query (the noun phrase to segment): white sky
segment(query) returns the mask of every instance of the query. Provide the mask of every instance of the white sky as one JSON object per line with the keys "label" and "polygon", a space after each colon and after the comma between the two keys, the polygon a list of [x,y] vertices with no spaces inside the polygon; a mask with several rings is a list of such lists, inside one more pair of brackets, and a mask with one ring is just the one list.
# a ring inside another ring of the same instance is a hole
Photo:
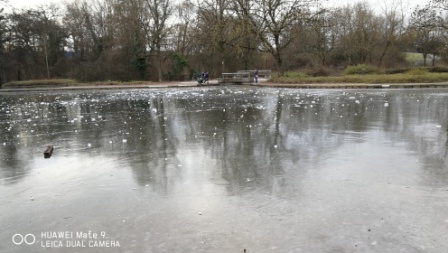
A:
{"label": "white sky", "polygon": [[[28,7],[32,8],[40,5],[44,5],[52,3],[62,4],[63,3],[61,0],[57,1],[59,0],[7,0],[8,2],[6,9],[11,9],[7,7],[10,7],[19,9],[24,8],[28,8]],[[1,3],[0,2],[0,6],[5,4]]]}
{"label": "white sky", "polygon": [[[34,7],[47,4],[52,3],[62,4],[63,1],[59,0],[9,0],[9,5],[15,8]],[[385,6],[392,6],[400,0],[365,0],[370,3],[372,7],[377,8],[381,8]],[[322,5],[326,5],[335,6],[342,5],[351,4],[361,1],[359,0],[326,0],[326,2],[324,1]],[[418,5],[423,5],[427,4],[430,0],[401,0],[405,7],[410,6],[407,8],[411,9]],[[72,1],[74,0],[67,0]]]}

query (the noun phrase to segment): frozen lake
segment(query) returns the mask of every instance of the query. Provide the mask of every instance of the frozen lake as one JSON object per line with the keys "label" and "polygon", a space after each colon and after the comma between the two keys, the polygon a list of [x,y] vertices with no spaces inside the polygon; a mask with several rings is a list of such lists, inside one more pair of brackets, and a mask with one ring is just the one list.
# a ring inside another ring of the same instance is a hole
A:
{"label": "frozen lake", "polygon": [[[214,88],[109,90],[99,91],[0,93],[0,252],[245,252],[379,252],[383,253],[448,252],[448,89],[411,90],[306,90],[233,87]],[[43,153],[49,144],[55,145],[51,159],[44,159]]]}

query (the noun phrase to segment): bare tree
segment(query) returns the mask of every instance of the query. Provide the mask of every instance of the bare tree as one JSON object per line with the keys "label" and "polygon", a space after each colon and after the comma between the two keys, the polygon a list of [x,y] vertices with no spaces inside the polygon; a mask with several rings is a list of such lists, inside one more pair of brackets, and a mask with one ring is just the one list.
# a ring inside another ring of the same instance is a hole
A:
{"label": "bare tree", "polygon": [[36,24],[36,32],[39,36],[40,40],[41,53],[44,58],[47,78],[51,78],[51,69],[57,61],[57,55],[55,54],[61,53],[63,57],[66,36],[65,32],[59,24],[58,20],[60,16],[59,12],[59,8],[55,5],[40,6],[38,13],[40,17]]}
{"label": "bare tree", "polygon": [[[25,9],[18,13],[14,13],[10,15],[12,37],[11,44],[15,50],[27,50],[33,57],[34,63],[35,65],[36,77],[44,76],[48,78],[52,77],[51,73],[58,60],[62,58],[64,54],[64,47],[66,44],[66,35],[65,31],[59,23],[59,19],[58,8],[52,4],[48,6],[43,6],[36,10],[30,9]],[[17,61],[21,63],[26,63],[26,58],[21,58]],[[40,72],[41,66],[42,64],[44,67],[44,74]],[[20,74],[18,75],[18,79],[20,79]],[[17,70],[20,73],[20,68]]]}
{"label": "bare tree", "polygon": [[[4,63],[5,55],[5,50],[4,45],[7,40],[8,40],[7,37],[6,18],[3,12],[4,12],[4,8],[0,8],[0,87],[4,82],[5,78],[4,67],[5,61]],[[8,0],[0,0],[0,3],[6,4]]]}
{"label": "bare tree", "polygon": [[147,47],[146,38],[146,34],[144,28],[144,24],[146,16],[145,9],[145,1],[139,0],[130,0],[128,1],[117,1],[114,5],[114,20],[115,34],[114,39],[116,44],[121,46],[119,48],[115,48],[114,51],[120,51],[118,54],[122,59],[124,70],[123,76],[128,76],[124,78],[129,80],[136,76],[140,79],[147,79],[147,69],[148,63],[146,45]]}
{"label": "bare tree", "polygon": [[176,20],[171,30],[173,35],[170,37],[171,41],[171,49],[181,55],[186,56],[190,54],[191,52],[190,48],[193,41],[191,34],[193,31],[193,26],[196,25],[196,17],[195,13],[197,10],[196,6],[189,0],[186,0],[179,3],[175,6]]}
{"label": "bare tree", "polygon": [[439,50],[443,44],[441,40],[441,27],[439,21],[437,17],[437,10],[426,7],[421,9],[417,9],[413,14],[412,18],[413,22],[411,28],[416,34],[416,39],[415,43],[418,52],[422,53],[423,57],[423,65],[426,66],[427,62],[428,55],[433,54],[433,66],[435,63],[435,55],[437,55]]}
{"label": "bare tree", "polygon": [[164,59],[162,54],[162,50],[166,48],[166,40],[168,36],[169,28],[168,20],[172,16],[173,12],[172,6],[170,0],[146,0],[147,16],[148,21],[145,26],[146,33],[149,49],[150,47],[150,53],[155,59],[158,76],[158,80],[161,82],[163,79],[163,63]]}
{"label": "bare tree", "polygon": [[352,7],[348,5],[342,9],[343,20],[341,20],[342,31],[340,41],[343,51],[343,55],[349,65],[354,64],[361,64],[373,63],[376,50],[380,44],[381,32],[381,20],[372,10],[367,3],[358,3]]}
{"label": "bare tree", "polygon": [[341,32],[341,28],[338,23],[341,18],[339,10],[325,10],[317,15],[311,20],[305,24],[307,29],[303,32],[306,34],[309,51],[311,54],[319,59],[321,65],[325,66],[331,53],[338,47],[338,39]]}
{"label": "bare tree", "polygon": [[[194,37],[211,57],[204,61],[216,68],[220,67],[220,72],[226,72],[226,70],[230,68],[228,58],[229,50],[228,52],[229,38],[229,28],[232,11],[230,8],[231,0],[205,0],[205,1],[198,2],[198,20],[197,33]],[[201,67],[202,69],[204,67],[202,62]]]}
{"label": "bare tree", "polygon": [[[208,70],[214,74],[264,65],[276,68],[281,76],[288,69],[306,66],[311,62],[326,65],[341,65],[365,63],[387,67],[404,62],[401,52],[410,48],[417,48],[426,57],[444,54],[446,41],[448,37],[448,0],[431,0],[429,4],[417,10],[412,18],[413,22],[410,28],[406,23],[407,18],[400,0],[378,14],[366,2],[322,12],[319,6],[320,0],[184,0],[180,1],[166,0],[67,0],[63,28],[59,23],[60,17],[53,17],[53,9],[42,8],[22,10],[7,15],[0,10],[0,83],[18,73],[16,77],[35,78],[65,76],[73,77],[84,81],[105,80],[158,80],[187,77],[195,69]],[[0,0],[1,5],[9,0]],[[63,57],[66,48],[70,51]],[[65,34],[71,35],[67,41]]]}
{"label": "bare tree", "polygon": [[274,58],[280,75],[284,75],[283,60],[283,50],[293,41],[292,30],[297,22],[308,17],[311,13],[309,8],[313,3],[317,3],[317,0],[292,0],[294,1],[276,0],[250,1],[246,0],[234,0],[241,16],[247,18],[250,23],[253,33],[259,38],[262,46],[259,49],[270,53]]}
{"label": "bare tree", "polygon": [[405,23],[406,17],[402,1],[398,1],[393,3],[393,4],[389,9],[387,5],[383,11],[383,38],[384,44],[382,52],[379,61],[379,65],[382,65],[387,52],[389,48],[399,41],[406,31],[405,27]]}
{"label": "bare tree", "polygon": [[74,54],[73,59],[75,65],[71,72],[78,76],[81,80],[92,80],[94,75],[97,80],[103,80],[109,77],[107,72],[110,68],[105,66],[104,54],[113,48],[114,40],[113,6],[113,0],[99,1],[101,0],[84,1],[74,1],[66,5],[66,13],[64,19],[64,24],[70,35],[71,48]]}
{"label": "bare tree", "polygon": [[436,55],[443,55],[447,60],[448,56],[446,50],[446,41],[448,38],[448,1],[444,0],[431,0],[429,3],[422,7],[418,7],[413,14],[414,21],[411,28],[415,29],[420,36],[417,36],[417,43],[425,59],[425,65],[427,55],[432,55],[432,64],[435,65]]}

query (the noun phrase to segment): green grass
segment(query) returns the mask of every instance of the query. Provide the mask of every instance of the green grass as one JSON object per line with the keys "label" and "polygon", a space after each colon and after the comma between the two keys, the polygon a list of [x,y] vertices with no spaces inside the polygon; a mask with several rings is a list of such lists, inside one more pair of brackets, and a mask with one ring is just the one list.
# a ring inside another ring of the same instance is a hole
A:
{"label": "green grass", "polygon": [[423,62],[423,54],[419,53],[415,53],[407,52],[408,53],[404,53],[406,61],[412,64],[424,63]]}
{"label": "green grass", "polygon": [[[309,76],[305,73],[301,72],[289,71],[290,72],[285,72],[284,77],[291,78],[308,78]],[[274,74],[277,75],[277,73]]]}
{"label": "green grass", "polygon": [[39,80],[35,80],[19,81],[9,82],[2,85],[2,88],[11,88],[30,87],[35,87],[60,86],[71,86],[79,84],[76,80],[70,79],[43,79]]}
{"label": "green grass", "polygon": [[376,67],[368,65],[362,64],[358,64],[360,65],[353,66],[349,66],[345,69],[344,74],[347,75],[358,75],[363,73],[366,74],[378,74],[382,72]]}
{"label": "green grass", "polygon": [[[273,76],[270,80],[271,83],[286,84],[342,84],[346,83],[357,84],[390,84],[413,83],[429,83],[448,82],[448,73],[444,72],[443,73],[431,72],[429,70],[421,68],[409,69],[405,73],[391,74],[378,74],[356,75],[332,76],[326,76],[316,77],[310,76],[302,72],[286,72],[284,76],[280,77]],[[45,80],[33,80],[4,83],[2,88],[22,88],[45,87],[87,86],[138,85],[142,84],[147,85],[155,84],[148,81],[131,81],[127,82],[111,81],[104,81],[87,83],[83,83],[70,79],[49,79]]]}
{"label": "green grass", "polygon": [[311,77],[299,75],[295,76],[291,74],[287,76],[279,77],[273,77],[270,81],[274,83],[296,84],[317,83],[359,83],[374,84],[397,83],[430,83],[443,82],[448,81],[448,73],[431,73],[423,71],[413,71],[409,73],[398,74],[394,74],[358,75],[335,76],[325,77]]}
{"label": "green grass", "polygon": [[144,84],[149,85],[153,82],[145,81],[131,81],[127,82],[113,81],[107,81],[89,82],[85,83],[81,82],[71,79],[42,79],[40,80],[35,80],[19,81],[9,82],[2,85],[2,88],[21,88],[52,87],[56,87],[79,86],[101,86],[124,85],[135,85]]}

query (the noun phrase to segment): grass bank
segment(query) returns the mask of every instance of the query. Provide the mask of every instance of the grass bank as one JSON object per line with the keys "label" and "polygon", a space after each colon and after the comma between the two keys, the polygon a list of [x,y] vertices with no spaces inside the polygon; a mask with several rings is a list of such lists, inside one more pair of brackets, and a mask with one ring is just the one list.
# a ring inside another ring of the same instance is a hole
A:
{"label": "grass bank", "polygon": [[323,77],[315,77],[309,76],[299,73],[287,73],[281,77],[272,77],[269,82],[278,83],[292,84],[321,83],[358,83],[375,84],[398,83],[431,83],[444,82],[448,81],[448,73],[434,73],[412,74],[405,73],[403,74],[384,74],[362,75],[329,76]]}
{"label": "grass bank", "polygon": [[[273,76],[268,83],[278,85],[283,84],[289,87],[295,86],[300,87],[307,84],[312,85],[318,88],[320,84],[324,84],[329,87],[348,86],[346,85],[359,87],[380,84],[390,84],[392,87],[400,84],[436,84],[434,83],[445,84],[448,82],[448,72],[438,73],[440,72],[430,72],[424,69],[412,69],[402,73],[389,74],[379,73],[367,74],[363,75],[357,74],[356,75],[348,74],[341,76],[311,76],[301,72],[287,72],[284,76],[280,77]],[[35,88],[47,88],[95,86],[106,86],[110,87],[117,86],[136,86],[134,87],[164,85],[169,87],[179,85],[179,82],[174,83],[159,83],[147,81],[135,81],[123,82],[115,81],[85,82],[80,82],[70,79],[43,79],[41,80],[34,80],[10,82],[3,84],[1,88],[6,89]]]}
{"label": "grass bank", "polygon": [[[375,67],[364,65],[358,65],[356,66],[350,66],[345,70],[343,75],[339,76],[323,75],[325,76],[308,75],[303,72],[287,72],[284,76],[271,78],[271,83],[298,84],[308,84],[331,83],[335,84],[342,83],[384,84],[392,84],[415,83],[431,83],[448,82],[448,68],[444,67],[429,67],[394,69],[381,70]],[[325,70],[320,72],[325,73]]]}
{"label": "grass bank", "polygon": [[59,87],[77,85],[78,83],[77,81],[70,79],[42,79],[40,80],[35,80],[19,81],[15,81],[6,83],[1,86],[3,88],[15,88],[34,87],[42,87],[61,86]]}
{"label": "grass bank", "polygon": [[112,81],[90,82],[79,82],[75,80],[71,79],[43,79],[41,80],[36,80],[18,81],[10,82],[3,84],[1,88],[15,89],[16,88],[28,88],[51,87],[59,87],[82,86],[99,86],[128,85],[150,85],[154,83],[147,81],[132,81],[126,82]]}

